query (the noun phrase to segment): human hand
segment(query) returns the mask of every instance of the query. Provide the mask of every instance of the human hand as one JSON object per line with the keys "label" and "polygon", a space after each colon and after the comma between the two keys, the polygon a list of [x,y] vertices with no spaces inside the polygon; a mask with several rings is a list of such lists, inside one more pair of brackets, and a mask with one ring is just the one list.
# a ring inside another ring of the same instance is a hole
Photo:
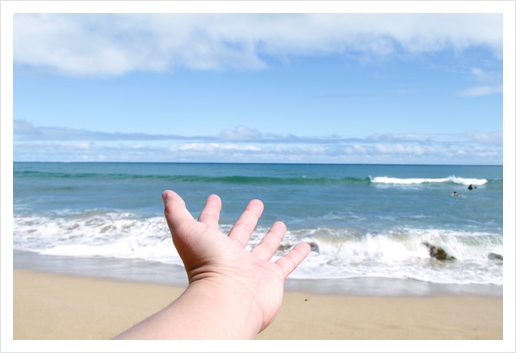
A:
{"label": "human hand", "polygon": [[206,204],[197,221],[190,214],[182,198],[173,191],[165,191],[162,196],[165,207],[165,216],[172,235],[173,242],[185,266],[189,282],[189,287],[202,286],[209,287],[213,294],[220,291],[225,297],[229,296],[235,300],[234,305],[247,316],[247,325],[254,326],[255,334],[266,328],[272,321],[282,303],[284,279],[308,256],[311,247],[306,243],[301,243],[296,246],[286,255],[274,262],[270,261],[286,232],[286,225],[281,222],[275,222],[260,243],[248,253],[245,248],[264,209],[263,202],[252,199],[227,236],[219,230],[219,218],[222,205],[221,199],[216,195],[212,195],[207,199]]}
{"label": "human hand", "polygon": [[189,281],[189,285],[183,293],[168,306],[117,336],[116,339],[251,339],[270,324],[278,311],[282,301],[284,280],[301,262],[309,254],[310,246],[306,243],[301,243],[296,246],[286,255],[274,262],[270,261],[286,231],[286,226],[281,222],[276,222],[259,244],[249,252],[244,249],[263,211],[263,202],[252,199],[227,236],[219,230],[219,219],[222,203],[218,196],[212,195],[208,198],[206,204],[197,221],[190,214],[182,198],[173,191],[165,191],[162,196],[165,207],[165,216],[172,235],[172,239],[185,266]]}

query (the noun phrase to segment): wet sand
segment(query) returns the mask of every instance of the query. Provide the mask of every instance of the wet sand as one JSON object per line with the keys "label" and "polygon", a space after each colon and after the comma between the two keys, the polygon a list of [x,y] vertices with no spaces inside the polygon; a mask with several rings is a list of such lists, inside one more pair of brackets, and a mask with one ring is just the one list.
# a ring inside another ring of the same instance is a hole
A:
{"label": "wet sand", "polygon": [[[375,296],[325,295],[289,291],[285,293],[283,304],[274,322],[264,331],[257,336],[256,340],[503,340],[503,297],[466,295],[400,296],[389,297]],[[15,268],[13,280],[13,339],[18,340],[104,340],[109,339],[166,306],[183,292],[183,288],[174,286],[88,277],[46,273]]]}

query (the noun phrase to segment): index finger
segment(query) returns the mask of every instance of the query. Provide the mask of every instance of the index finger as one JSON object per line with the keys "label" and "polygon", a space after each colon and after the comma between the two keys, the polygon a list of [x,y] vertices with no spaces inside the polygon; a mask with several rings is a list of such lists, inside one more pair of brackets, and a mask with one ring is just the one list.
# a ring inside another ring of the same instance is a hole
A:
{"label": "index finger", "polygon": [[219,196],[214,194],[209,196],[207,200],[204,208],[198,218],[199,222],[203,223],[210,227],[214,228],[218,230],[219,228],[219,221],[220,213],[222,206],[222,202]]}

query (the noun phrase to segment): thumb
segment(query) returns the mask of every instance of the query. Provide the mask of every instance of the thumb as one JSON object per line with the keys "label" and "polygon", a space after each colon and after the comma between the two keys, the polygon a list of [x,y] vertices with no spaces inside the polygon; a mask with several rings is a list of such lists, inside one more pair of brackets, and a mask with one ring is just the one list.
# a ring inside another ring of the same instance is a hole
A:
{"label": "thumb", "polygon": [[184,200],[176,193],[170,190],[165,190],[162,195],[162,199],[164,204],[164,208],[165,217],[172,235],[180,233],[182,228],[191,223],[194,219],[187,209]]}

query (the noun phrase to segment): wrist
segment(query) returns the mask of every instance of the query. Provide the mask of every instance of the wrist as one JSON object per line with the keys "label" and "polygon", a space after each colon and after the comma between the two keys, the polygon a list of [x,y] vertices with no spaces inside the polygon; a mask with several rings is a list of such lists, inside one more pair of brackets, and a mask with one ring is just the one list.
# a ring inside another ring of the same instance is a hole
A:
{"label": "wrist", "polygon": [[262,330],[263,320],[259,311],[259,306],[253,294],[244,285],[230,278],[220,278],[214,276],[212,277],[206,277],[191,282],[182,296],[190,300],[200,309],[204,320],[206,316],[211,317],[211,322],[209,330],[211,333],[220,332],[215,337],[224,337],[227,339],[252,339]]}

